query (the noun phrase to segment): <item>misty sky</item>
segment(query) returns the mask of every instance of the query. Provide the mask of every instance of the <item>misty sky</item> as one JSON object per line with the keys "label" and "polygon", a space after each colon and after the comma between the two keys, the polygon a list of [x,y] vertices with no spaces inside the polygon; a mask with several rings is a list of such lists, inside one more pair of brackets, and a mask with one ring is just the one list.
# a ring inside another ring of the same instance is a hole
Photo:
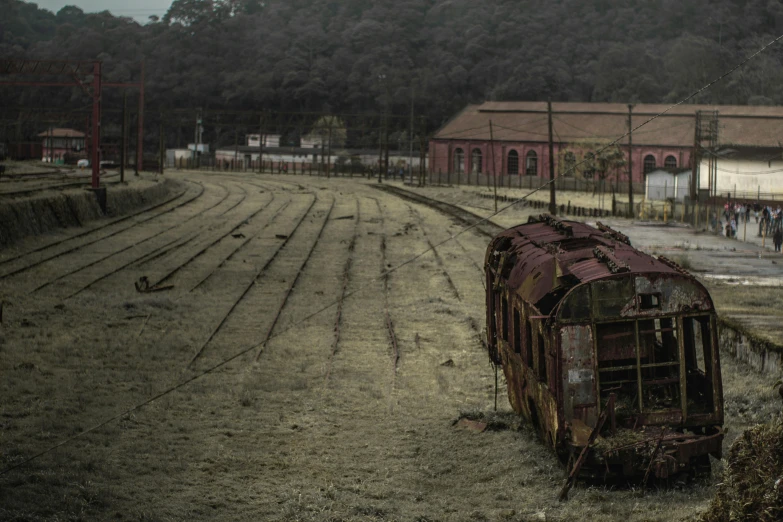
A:
{"label": "misty sky", "polygon": [[86,12],[97,12],[107,10],[111,11],[115,16],[125,16],[132,17],[141,22],[145,22],[150,15],[156,15],[162,17],[168,9],[173,0],[134,0],[132,3],[127,0],[39,0],[27,3],[35,3],[41,8],[56,12],[66,5],[74,5]]}

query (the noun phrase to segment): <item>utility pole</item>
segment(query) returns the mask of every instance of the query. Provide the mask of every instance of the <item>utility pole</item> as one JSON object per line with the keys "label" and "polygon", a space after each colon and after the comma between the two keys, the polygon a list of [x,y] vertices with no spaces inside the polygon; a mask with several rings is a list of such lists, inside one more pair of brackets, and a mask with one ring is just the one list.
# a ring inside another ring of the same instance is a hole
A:
{"label": "utility pole", "polygon": [[198,108],[197,110],[195,132],[194,141],[193,162],[193,167],[196,168],[197,164],[197,160],[199,148],[201,137],[202,113],[202,109]]}
{"label": "utility pole", "polygon": [[238,129],[235,125],[235,137],[234,150],[234,154],[233,169],[238,169]]}
{"label": "utility pole", "polygon": [[700,185],[698,181],[700,160],[700,148],[701,138],[700,134],[701,120],[701,115],[700,111],[696,111],[695,115],[694,136],[694,144],[691,156],[691,179],[690,196],[692,200],[696,201],[698,198],[698,189]]}
{"label": "utility pole", "polygon": [[[494,147],[493,124],[491,119],[489,123],[490,133],[490,143],[492,159],[492,163],[494,195],[494,212],[497,213],[497,180],[496,167],[495,160]],[[551,145],[551,136],[550,138],[550,147]]]}
{"label": "utility pole", "polygon": [[125,176],[126,150],[127,142],[127,91],[123,91],[123,105],[122,120],[121,139],[120,162],[120,182],[124,184]]}
{"label": "utility pole", "polygon": [[378,137],[379,141],[379,149],[378,170],[378,183],[382,183],[382,175],[383,153],[383,139],[382,135],[383,131],[383,114],[381,117],[381,123],[379,129],[379,133]]}
{"label": "utility pole", "polygon": [[329,120],[327,152],[326,175],[327,179],[331,178],[330,177],[331,150],[332,134],[332,120]]}
{"label": "utility pole", "polygon": [[413,86],[411,86],[411,107],[410,120],[409,143],[409,167],[410,185],[413,186],[413,168],[412,164],[413,150],[413,137],[414,115],[414,110],[415,90]]}
{"label": "utility pole", "polygon": [[629,176],[628,185],[629,204],[628,211],[628,217],[633,219],[633,210],[634,206],[633,197],[633,162],[632,158],[633,150],[632,133],[633,129],[632,124],[632,113],[633,105],[629,104],[628,107],[628,133],[629,139],[628,178]]}
{"label": "utility pole", "polygon": [[137,156],[135,174],[136,176],[143,168],[143,137],[144,115],[144,93],[145,71],[145,64],[143,60],[141,63],[140,85],[138,114],[137,143]]}
{"label": "utility pole", "polygon": [[[378,172],[378,183],[382,183],[383,157],[383,141],[384,139],[383,134],[385,131],[386,111],[386,107],[388,103],[388,89],[385,89],[384,111],[382,115],[380,128],[379,129],[379,149]],[[386,74],[379,74],[378,77],[379,82],[383,82],[385,88]]]}
{"label": "utility pole", "polygon": [[419,177],[419,181],[418,186],[424,186],[426,178],[425,165],[426,160],[425,156],[426,140],[425,136],[426,132],[426,120],[424,116],[421,116],[420,145],[420,156]]}
{"label": "utility pole", "polygon": [[547,101],[548,115],[548,127],[549,149],[549,160],[550,196],[549,211],[552,216],[556,216],[557,210],[554,179],[555,181],[554,160],[553,133],[552,110],[551,101]]}
{"label": "utility pole", "polygon": [[263,114],[259,118],[259,157],[258,162],[259,160],[258,171],[260,175],[263,170],[263,147],[264,143],[263,124]]}
{"label": "utility pole", "polygon": [[164,116],[162,112],[160,116],[159,143],[159,173],[162,174],[164,173],[165,145],[164,130]]}

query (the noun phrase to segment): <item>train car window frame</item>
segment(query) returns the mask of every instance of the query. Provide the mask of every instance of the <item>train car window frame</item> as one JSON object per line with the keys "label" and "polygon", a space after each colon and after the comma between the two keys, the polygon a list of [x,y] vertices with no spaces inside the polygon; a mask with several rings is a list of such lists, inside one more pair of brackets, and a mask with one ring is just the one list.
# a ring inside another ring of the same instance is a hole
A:
{"label": "train car window frame", "polygon": [[501,302],[500,311],[501,319],[502,339],[508,343],[510,341],[509,332],[510,332],[509,325],[509,305],[507,296],[505,294],[501,294],[500,300]]}
{"label": "train car window frame", "polygon": [[[715,334],[710,312],[686,316],[675,314],[651,318],[639,317],[595,322],[593,326],[595,356],[597,373],[596,380],[599,399],[603,404],[610,393],[615,393],[619,411],[632,415],[680,411],[684,422],[690,414],[715,414]],[[692,330],[695,322],[699,324],[700,336]]]}
{"label": "train car window frame", "polygon": [[536,370],[539,383],[548,385],[547,359],[546,354],[546,346],[543,334],[539,331],[537,331],[537,366]]}
{"label": "train car window frame", "polygon": [[639,310],[650,310],[661,309],[661,292],[655,293],[642,293],[638,294],[639,302]]}
{"label": "train car window frame", "polygon": [[[688,412],[694,414],[712,414],[715,410],[714,396],[715,390],[715,358],[713,337],[715,333],[713,329],[711,318],[709,314],[682,317],[683,327],[683,345],[685,368],[685,382]],[[698,332],[694,329],[695,323],[699,323],[700,327]]]}
{"label": "train car window frame", "polygon": [[517,355],[521,355],[522,351],[521,346],[522,342],[521,335],[522,337],[521,326],[521,318],[519,308],[515,302],[512,307],[513,321],[513,339],[514,351]]}
{"label": "train car window frame", "polygon": [[524,350],[525,354],[523,359],[528,368],[533,368],[533,347],[532,324],[528,313],[526,313],[525,330],[525,337]]}

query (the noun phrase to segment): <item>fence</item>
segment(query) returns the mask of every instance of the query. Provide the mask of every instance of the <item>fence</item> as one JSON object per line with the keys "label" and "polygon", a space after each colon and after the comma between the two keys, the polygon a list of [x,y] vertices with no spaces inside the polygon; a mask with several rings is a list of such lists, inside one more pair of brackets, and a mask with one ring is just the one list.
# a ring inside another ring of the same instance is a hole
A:
{"label": "fence", "polygon": [[[480,186],[493,187],[495,176],[479,173],[467,173],[463,172],[457,173],[437,171],[438,172],[428,172],[426,179],[428,184],[439,186]],[[614,192],[627,192],[628,186],[627,182],[613,183],[608,180],[600,184],[593,181],[570,177],[556,177],[555,186],[557,190],[575,191],[589,193],[600,192],[602,188],[604,194],[610,194]],[[499,174],[497,178],[497,188],[535,189],[539,187],[549,179],[536,176],[516,175],[509,175]],[[633,193],[644,194],[644,183],[632,183]]]}
{"label": "fence", "polygon": [[259,172],[259,166],[262,173],[284,173],[296,175],[305,175],[345,177],[363,176],[372,175],[371,170],[363,165],[352,163],[334,163],[328,166],[324,163],[316,162],[301,162],[264,160],[260,162],[256,160],[246,160],[241,158],[228,160],[221,160],[211,157],[202,157],[197,159],[189,158],[181,158],[174,160],[168,159],[165,164],[166,168],[174,168],[182,170],[201,170],[239,172]]}

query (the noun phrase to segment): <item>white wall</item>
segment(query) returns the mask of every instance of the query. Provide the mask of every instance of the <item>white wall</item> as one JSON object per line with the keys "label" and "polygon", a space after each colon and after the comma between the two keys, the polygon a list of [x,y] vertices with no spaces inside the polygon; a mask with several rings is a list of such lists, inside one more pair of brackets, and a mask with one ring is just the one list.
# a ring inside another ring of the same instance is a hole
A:
{"label": "white wall", "polygon": [[[719,159],[717,166],[717,194],[737,193],[739,197],[747,197],[756,194],[760,191],[762,195],[773,193],[783,194],[783,160],[768,161],[735,160],[729,159]],[[700,167],[700,174],[699,178],[700,188],[707,189],[709,185],[709,167],[706,160],[702,160]]]}
{"label": "white wall", "polygon": [[[264,134],[264,147],[279,147],[280,140],[281,136],[272,134],[268,135]],[[259,134],[248,134],[246,137],[247,142],[246,145],[253,147],[259,147],[260,139]]]}

